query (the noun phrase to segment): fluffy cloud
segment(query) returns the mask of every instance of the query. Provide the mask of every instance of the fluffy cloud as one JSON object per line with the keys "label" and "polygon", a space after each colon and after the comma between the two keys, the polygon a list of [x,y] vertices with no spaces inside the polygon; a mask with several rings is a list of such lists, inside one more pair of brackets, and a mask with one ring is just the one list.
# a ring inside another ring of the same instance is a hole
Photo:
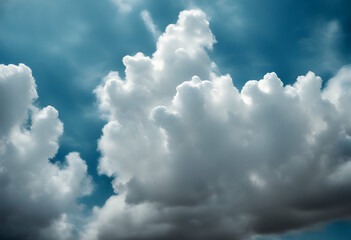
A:
{"label": "fluffy cloud", "polygon": [[150,58],[141,53],[123,58],[126,76],[123,80],[117,72],[111,72],[95,90],[100,108],[108,122],[104,127],[99,146],[102,156],[99,162],[99,173],[114,177],[113,184],[116,194],[110,197],[102,208],[95,207],[91,221],[82,234],[82,239],[248,239],[256,235],[282,232],[351,215],[351,176],[351,111],[348,105],[351,99],[351,67],[345,67],[322,89],[322,79],[311,72],[297,78],[294,84],[285,86],[275,73],[268,73],[260,81],[248,81],[240,92],[235,88],[229,75],[219,76],[214,69],[215,64],[210,61],[205,49],[211,49],[215,40],[204,13],[198,10],[181,11],[177,23],[168,27],[158,40],[156,52]]}
{"label": "fluffy cloud", "polygon": [[[11,65],[0,65],[0,137],[0,213],[0,239],[67,239],[71,236],[68,230],[72,228],[68,220],[66,211],[77,211],[76,198],[88,194],[93,190],[91,180],[87,173],[87,165],[80,157],[78,153],[71,153],[66,156],[66,162],[61,166],[50,161],[56,154],[59,146],[58,139],[63,131],[63,125],[58,118],[58,111],[50,106],[40,109],[33,105],[33,101],[38,97],[35,82],[30,69],[21,63],[19,66]],[[59,229],[65,229],[65,234],[60,233]]]}

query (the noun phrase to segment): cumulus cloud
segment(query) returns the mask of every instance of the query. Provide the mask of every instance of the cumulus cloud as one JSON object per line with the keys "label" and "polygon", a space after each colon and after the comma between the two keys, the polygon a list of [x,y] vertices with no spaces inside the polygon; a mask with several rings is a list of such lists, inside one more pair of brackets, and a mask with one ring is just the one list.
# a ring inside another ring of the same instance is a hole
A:
{"label": "cumulus cloud", "polygon": [[115,72],[111,72],[95,90],[100,108],[108,122],[105,126],[98,145],[102,156],[99,162],[99,173],[113,177],[113,186],[116,194],[108,199],[104,206],[94,208],[93,215],[82,234],[82,239],[249,239],[258,234],[280,233],[351,215],[350,171],[351,167],[351,111],[348,105],[351,99],[351,67],[345,67],[322,89],[322,79],[311,72],[297,78],[294,84],[285,86],[275,73],[267,73],[260,81],[248,81],[240,92],[234,85],[230,75],[219,75],[211,70],[213,65],[206,51],[212,48],[215,40],[204,13],[198,9],[180,12],[178,23],[169,25],[158,40],[156,52],[150,57],[139,54],[124,57],[123,62],[126,67],[124,80]]}
{"label": "cumulus cloud", "polygon": [[[23,64],[17,65],[0,65],[0,117],[0,196],[0,223],[0,239],[69,239],[70,235],[69,229],[71,229],[66,212],[73,212],[77,210],[76,198],[88,194],[92,191],[92,183],[90,178],[87,174],[87,165],[80,157],[78,153],[67,154],[65,163],[61,166],[50,161],[56,154],[59,146],[58,139],[63,131],[63,124],[58,118],[58,111],[50,106],[40,109],[33,105],[33,101],[38,97],[35,82],[30,69]],[[63,234],[58,230],[65,230]]]}

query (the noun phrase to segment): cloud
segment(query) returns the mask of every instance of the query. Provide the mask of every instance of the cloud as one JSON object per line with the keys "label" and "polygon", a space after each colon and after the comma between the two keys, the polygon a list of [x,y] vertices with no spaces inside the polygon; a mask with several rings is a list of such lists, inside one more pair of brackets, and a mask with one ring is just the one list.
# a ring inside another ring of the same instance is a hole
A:
{"label": "cloud", "polygon": [[313,56],[309,61],[304,60],[302,64],[312,64],[317,61],[319,62],[318,66],[314,67],[321,72],[327,72],[327,71],[335,73],[342,64],[342,59],[341,55],[337,50],[340,46],[341,41],[344,33],[342,26],[339,21],[334,19],[330,21],[326,22],[319,23],[315,30],[311,32],[309,37],[300,41],[300,46],[308,52]]}
{"label": "cloud", "polygon": [[160,33],[153,21],[151,17],[149,12],[147,10],[143,10],[140,14],[141,14],[142,21],[143,20],[146,27],[152,34],[155,39],[157,39],[160,35]]}
{"label": "cloud", "polygon": [[177,23],[169,25],[163,35],[158,39],[156,51],[151,58],[138,53],[134,56],[127,56],[122,60],[126,68],[126,78],[122,80],[117,72],[111,72],[95,90],[100,108],[108,122],[103,129],[103,134],[99,141],[99,146],[102,156],[99,162],[99,173],[114,177],[113,184],[116,194],[110,197],[102,208],[95,207],[91,221],[82,234],[82,239],[244,239],[260,234],[278,233],[301,228],[350,215],[351,192],[348,188],[350,183],[351,112],[347,106],[351,99],[351,67],[345,67],[321,89],[322,79],[311,72],[304,76],[299,76],[294,84],[285,86],[275,73],[267,73],[260,81],[248,81],[240,92],[235,88],[229,75],[219,76],[210,70],[212,65],[205,48],[211,49],[215,40],[204,13],[198,10],[181,11]]}
{"label": "cloud", "polygon": [[[65,163],[61,166],[52,163],[50,159],[54,157],[58,149],[58,139],[63,131],[63,124],[58,118],[58,111],[50,106],[40,109],[33,105],[33,101],[38,97],[35,82],[30,69],[23,64],[17,65],[0,65],[0,89],[1,93],[0,118],[0,130],[1,134],[0,143],[0,214],[0,239],[66,239],[52,231],[47,235],[48,229],[69,229],[70,224],[66,212],[78,212],[77,198],[89,194],[92,190],[92,183],[90,178],[87,174],[87,165],[80,157],[78,153],[73,152],[67,155]],[[69,231],[64,234],[69,236]]]}
{"label": "cloud", "polygon": [[82,234],[81,239],[249,239],[258,234],[273,234],[306,227],[319,223],[349,216],[351,212],[350,170],[351,158],[351,111],[348,105],[351,99],[351,67],[346,66],[322,88],[322,79],[311,72],[297,78],[294,84],[285,86],[274,72],[268,73],[259,81],[248,81],[241,91],[234,87],[230,75],[220,76],[211,71],[212,64],[206,52],[216,42],[204,13],[198,10],[181,11],[177,24],[170,24],[158,40],[156,52],[150,58],[138,52],[135,56],[126,56],[123,60],[126,70],[126,78],[122,80],[117,72],[111,72],[95,90],[100,108],[108,122],[103,129],[103,134],[99,141],[99,146],[102,156],[99,162],[99,173],[114,177],[113,184],[116,195],[110,197],[102,208],[94,208],[93,216]]}
{"label": "cloud", "polygon": [[117,5],[118,8],[121,13],[129,13],[131,11],[134,6],[134,5],[138,4],[140,0],[112,0],[113,3]]}

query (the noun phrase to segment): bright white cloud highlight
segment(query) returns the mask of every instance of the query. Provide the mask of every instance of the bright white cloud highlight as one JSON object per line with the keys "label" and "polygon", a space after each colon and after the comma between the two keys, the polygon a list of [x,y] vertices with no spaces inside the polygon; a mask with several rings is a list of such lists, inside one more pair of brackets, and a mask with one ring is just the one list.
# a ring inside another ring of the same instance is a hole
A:
{"label": "bright white cloud highlight", "polygon": [[[57,154],[58,146],[58,139],[63,131],[63,124],[58,118],[58,111],[50,106],[40,109],[33,105],[33,101],[38,97],[35,82],[30,69],[23,64],[18,65],[0,65],[0,131],[1,135],[0,142],[0,210],[1,214],[0,239],[70,239],[69,226],[66,212],[77,212],[76,198],[88,194],[92,191],[92,183],[90,178],[87,174],[87,165],[80,157],[78,153],[71,153],[66,157],[66,161],[62,167],[49,161]],[[65,229],[65,234],[53,231],[48,234],[49,229],[61,229]]]}
{"label": "bright white cloud highlight", "polygon": [[114,177],[113,186],[117,194],[109,198],[103,207],[95,209],[90,223],[82,234],[82,239],[241,239],[250,238],[256,234],[268,234],[301,228],[314,224],[350,215],[351,193],[350,189],[351,131],[351,111],[348,105],[351,99],[351,67],[345,67],[321,89],[322,79],[311,72],[297,78],[294,84],[285,86],[275,73],[267,73],[260,81],[248,81],[241,91],[234,87],[230,75],[219,76],[211,70],[213,66],[205,49],[211,49],[215,41],[204,13],[198,10],[181,11],[177,24],[170,24],[158,40],[156,52],[150,57],[139,54],[124,57],[123,62],[126,67],[126,78],[122,80],[117,72],[111,72],[95,90],[100,108],[108,122],[104,127],[99,146],[102,156],[99,162],[99,173]]}

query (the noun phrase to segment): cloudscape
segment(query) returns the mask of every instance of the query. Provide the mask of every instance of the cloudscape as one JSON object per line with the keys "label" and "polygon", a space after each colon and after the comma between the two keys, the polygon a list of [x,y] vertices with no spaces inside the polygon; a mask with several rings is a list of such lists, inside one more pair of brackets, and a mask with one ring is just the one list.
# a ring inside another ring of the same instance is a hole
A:
{"label": "cloudscape", "polygon": [[85,1],[4,0],[0,6],[0,240],[140,240],[183,239],[187,240],[228,239],[236,240],[351,239],[351,74],[350,17],[345,8],[349,7],[346,1],[301,3],[294,1],[281,2],[271,0],[266,2],[244,1],[125,1],[121,0]]}

